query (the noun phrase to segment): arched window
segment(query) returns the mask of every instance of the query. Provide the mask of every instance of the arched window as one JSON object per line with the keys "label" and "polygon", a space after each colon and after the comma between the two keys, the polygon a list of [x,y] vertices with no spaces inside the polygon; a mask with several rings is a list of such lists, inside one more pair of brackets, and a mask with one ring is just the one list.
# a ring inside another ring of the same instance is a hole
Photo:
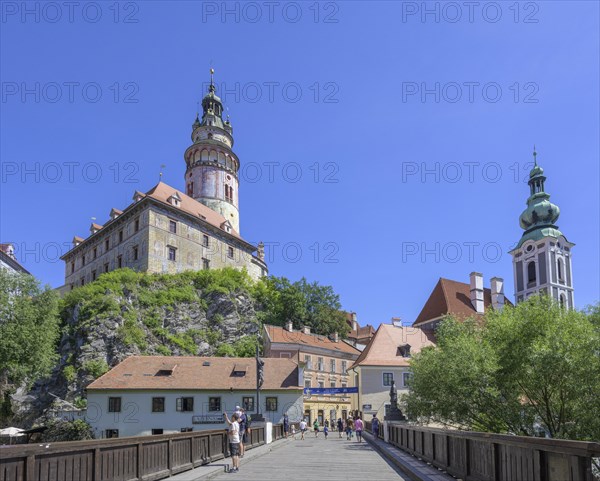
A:
{"label": "arched window", "polygon": [[209,156],[208,151],[208,150],[204,149],[206,150],[202,150],[201,155],[201,160],[204,161],[208,161]]}
{"label": "arched window", "polygon": [[527,265],[528,283],[528,287],[531,287],[536,285],[536,266],[534,261],[532,261]]}
{"label": "arched window", "polygon": [[199,150],[196,150],[194,153],[194,160],[195,162],[200,160],[200,154]]}
{"label": "arched window", "polygon": [[221,152],[219,152],[218,155],[218,162],[223,165],[225,165],[225,155]]}
{"label": "arched window", "polygon": [[210,153],[209,157],[211,162],[217,162],[217,152],[215,150],[211,150]]}
{"label": "arched window", "polygon": [[559,304],[561,308],[567,307],[566,306],[566,301],[564,293],[559,296]]}
{"label": "arched window", "polygon": [[564,281],[564,275],[563,277],[564,271],[563,263],[562,259],[559,259],[557,263],[558,277],[559,281]]}

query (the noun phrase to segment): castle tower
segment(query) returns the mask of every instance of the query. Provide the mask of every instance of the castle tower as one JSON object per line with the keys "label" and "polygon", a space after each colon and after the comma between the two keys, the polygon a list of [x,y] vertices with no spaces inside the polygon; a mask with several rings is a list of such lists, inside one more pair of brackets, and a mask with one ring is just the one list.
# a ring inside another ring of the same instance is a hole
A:
{"label": "castle tower", "polygon": [[186,163],[185,183],[187,194],[208,207],[224,216],[230,223],[232,228],[239,233],[238,182],[239,159],[232,150],[233,144],[233,130],[228,119],[224,122],[222,118],[223,110],[222,100],[216,95],[216,89],[213,82],[214,69],[211,69],[211,81],[207,94],[202,101],[203,116],[201,120],[197,116],[193,124],[191,136],[193,143],[185,152],[184,156]]}
{"label": "castle tower", "polygon": [[544,293],[552,297],[563,306],[569,308],[574,308],[574,294],[572,274],[572,254],[571,250],[574,245],[568,241],[555,224],[560,214],[559,207],[549,201],[550,195],[544,191],[544,183],[546,179],[543,169],[537,165],[537,154],[534,147],[534,166],[529,175],[530,196],[527,200],[527,207],[520,216],[520,225],[524,232],[516,247],[512,251],[516,302],[521,302],[529,296],[536,293]]}

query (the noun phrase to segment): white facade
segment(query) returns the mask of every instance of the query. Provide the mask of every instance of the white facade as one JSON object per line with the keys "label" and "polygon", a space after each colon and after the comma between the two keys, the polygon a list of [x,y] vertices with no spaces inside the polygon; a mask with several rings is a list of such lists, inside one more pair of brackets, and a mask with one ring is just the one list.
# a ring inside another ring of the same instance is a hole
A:
{"label": "white facade", "polygon": [[359,390],[358,399],[358,408],[363,414],[365,420],[370,420],[374,414],[381,420],[383,420],[386,412],[390,405],[390,380],[394,379],[399,401],[403,394],[409,393],[408,382],[410,371],[409,367],[391,366],[358,366],[353,369],[357,374]]}
{"label": "white facade", "polygon": [[[88,403],[86,420],[92,427],[96,438],[133,436],[182,432],[182,430],[192,430],[227,429],[222,414],[226,412],[231,416],[237,405],[243,406],[246,398],[251,398],[256,402],[256,391],[158,390],[102,390],[88,390]],[[262,413],[267,422],[282,423],[284,412],[288,414],[290,422],[299,422],[303,412],[303,403],[302,390],[268,390],[260,392]],[[266,403],[271,408],[275,407],[267,398],[277,398],[276,410],[266,411]],[[184,398],[193,398],[192,405],[187,401],[177,401]],[[257,411],[249,409],[248,413],[252,416]],[[153,401],[153,398],[162,398],[164,401]],[[156,410],[162,406],[163,411]],[[215,398],[220,400],[215,404]]]}
{"label": "white facade", "polygon": [[512,251],[516,303],[521,302],[531,295],[539,293],[547,294],[557,301],[562,306],[569,308],[574,308],[574,294],[572,274],[571,249],[574,244],[570,243],[563,235],[558,238],[545,237],[540,240],[529,240],[523,243],[519,248]]}

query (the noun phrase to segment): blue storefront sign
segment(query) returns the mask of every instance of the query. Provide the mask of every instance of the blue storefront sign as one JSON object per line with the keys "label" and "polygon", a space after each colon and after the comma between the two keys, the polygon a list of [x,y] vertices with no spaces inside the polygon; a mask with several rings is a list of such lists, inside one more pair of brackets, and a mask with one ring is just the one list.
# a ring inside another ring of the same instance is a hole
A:
{"label": "blue storefront sign", "polygon": [[311,395],[324,395],[347,394],[351,394],[358,393],[358,387],[342,387],[338,388],[304,388],[304,395],[310,396]]}

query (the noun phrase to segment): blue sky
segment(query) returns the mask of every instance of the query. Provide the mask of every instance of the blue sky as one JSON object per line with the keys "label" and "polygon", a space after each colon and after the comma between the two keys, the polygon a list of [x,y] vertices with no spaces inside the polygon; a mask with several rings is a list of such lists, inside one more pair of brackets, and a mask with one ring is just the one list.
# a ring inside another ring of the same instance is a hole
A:
{"label": "blue sky", "polygon": [[163,163],[165,182],[183,189],[184,151],[188,146],[197,103],[203,96],[211,64],[234,128],[235,148],[242,162],[240,198],[242,236],[253,242],[267,242],[271,273],[297,279],[303,276],[335,287],[345,309],[357,311],[360,323],[380,324],[395,316],[412,323],[440,276],[467,282],[470,271],[482,271],[487,287],[491,276],[505,277],[507,294],[512,300],[513,288],[510,248],[522,234],[517,221],[529,192],[524,180],[531,165],[533,143],[548,178],[545,187],[562,210],[558,226],[575,245],[573,261],[576,306],[581,307],[599,300],[599,14],[597,2],[491,2],[470,8],[462,2],[429,2],[424,12],[421,2],[284,2],[271,6],[261,2],[178,2],[88,2],[69,8],[59,3],[29,2],[25,12],[20,2],[3,2],[1,24],[1,118],[0,241],[16,243],[22,263],[46,284],[62,285],[64,264],[56,259],[74,235],[87,235],[92,216],[104,224],[112,207],[125,208],[135,190],[148,191],[156,182]]}

